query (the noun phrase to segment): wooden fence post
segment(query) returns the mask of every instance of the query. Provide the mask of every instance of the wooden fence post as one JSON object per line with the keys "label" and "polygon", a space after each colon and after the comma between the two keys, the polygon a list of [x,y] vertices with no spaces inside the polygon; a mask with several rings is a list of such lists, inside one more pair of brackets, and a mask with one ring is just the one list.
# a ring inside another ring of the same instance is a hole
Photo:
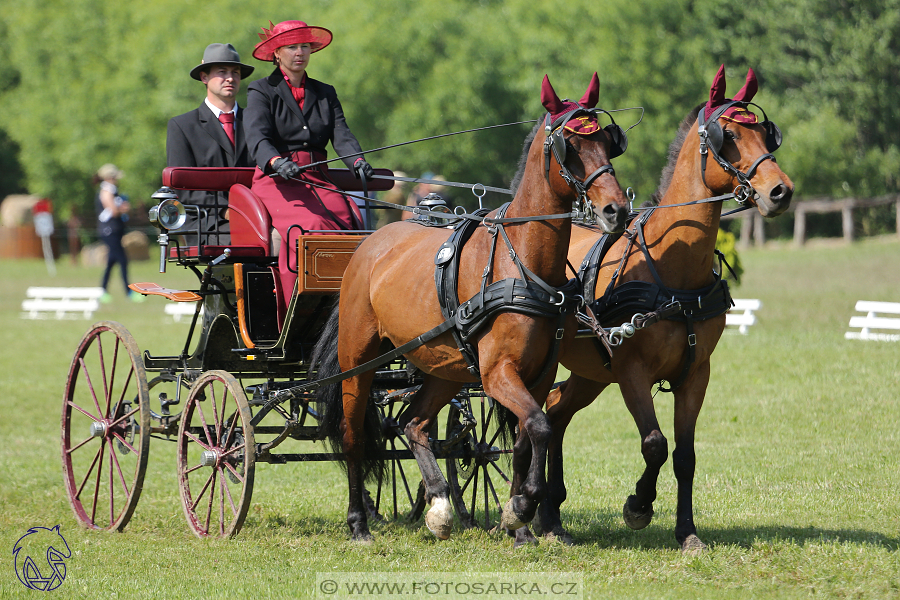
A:
{"label": "wooden fence post", "polygon": [[[752,221],[752,215],[749,213],[745,213],[741,220],[740,243],[741,248],[745,249],[750,246],[750,242],[753,222]],[[898,223],[900,223],[900,201],[898,201]],[[900,228],[898,228],[898,235],[900,235]]]}
{"label": "wooden fence post", "polygon": [[765,243],[765,238],[764,223],[762,215],[758,211],[754,211],[753,216],[753,233],[755,246],[763,247]]}
{"label": "wooden fence post", "polygon": [[794,244],[797,246],[803,246],[806,241],[806,210],[802,203],[797,203],[795,210],[794,239]]}
{"label": "wooden fence post", "polygon": [[842,215],[842,223],[843,237],[845,242],[850,243],[853,241],[853,215],[854,199],[849,198],[844,201],[841,211]]}

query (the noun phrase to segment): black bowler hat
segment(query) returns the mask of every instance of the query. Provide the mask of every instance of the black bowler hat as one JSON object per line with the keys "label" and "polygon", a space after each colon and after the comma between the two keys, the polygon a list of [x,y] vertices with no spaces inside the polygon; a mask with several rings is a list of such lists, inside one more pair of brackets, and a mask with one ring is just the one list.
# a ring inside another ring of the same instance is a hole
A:
{"label": "black bowler hat", "polygon": [[204,52],[203,58],[200,64],[191,70],[190,76],[196,80],[200,81],[200,72],[214,64],[224,64],[239,65],[241,68],[241,79],[246,78],[254,71],[254,67],[240,62],[239,54],[231,44],[213,43],[208,46]]}

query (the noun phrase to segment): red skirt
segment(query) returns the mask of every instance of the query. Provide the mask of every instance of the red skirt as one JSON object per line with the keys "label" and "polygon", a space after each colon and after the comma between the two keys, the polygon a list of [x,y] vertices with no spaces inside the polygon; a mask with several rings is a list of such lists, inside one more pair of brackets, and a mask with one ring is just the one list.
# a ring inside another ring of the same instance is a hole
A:
{"label": "red skirt", "polygon": [[[279,267],[284,307],[289,304],[297,274],[289,270],[296,270],[296,255],[291,249],[296,247],[297,236],[312,230],[328,230],[327,233],[338,233],[342,230],[364,229],[360,211],[354,201],[340,193],[327,177],[327,165],[323,164],[299,174],[296,179],[286,180],[279,176],[271,177],[264,174],[257,166],[253,179],[251,190],[265,205],[271,217],[273,226],[281,236],[282,240],[279,256]],[[327,156],[318,152],[294,152],[291,158],[301,166],[324,160]],[[329,188],[324,189],[307,184],[306,181]]]}

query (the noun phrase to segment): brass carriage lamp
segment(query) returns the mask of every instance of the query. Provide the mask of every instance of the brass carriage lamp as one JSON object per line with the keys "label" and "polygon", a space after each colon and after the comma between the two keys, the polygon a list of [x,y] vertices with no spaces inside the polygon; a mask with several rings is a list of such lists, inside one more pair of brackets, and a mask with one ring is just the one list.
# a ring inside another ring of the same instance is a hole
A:
{"label": "brass carriage lamp", "polygon": [[176,194],[169,188],[164,186],[150,197],[160,203],[149,209],[149,219],[151,224],[159,228],[158,242],[160,246],[160,273],[166,273],[166,256],[168,252],[169,239],[168,231],[180,229],[186,223],[186,211],[184,206],[179,200]]}

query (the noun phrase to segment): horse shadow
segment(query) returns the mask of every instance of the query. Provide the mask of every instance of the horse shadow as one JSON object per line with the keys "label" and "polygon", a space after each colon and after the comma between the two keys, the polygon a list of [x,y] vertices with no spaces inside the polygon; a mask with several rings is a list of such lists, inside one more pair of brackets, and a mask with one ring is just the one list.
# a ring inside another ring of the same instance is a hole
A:
{"label": "horse shadow", "polygon": [[[748,550],[759,544],[791,543],[802,547],[811,543],[826,543],[847,542],[874,546],[893,552],[900,551],[900,537],[887,535],[876,531],[857,528],[825,528],[814,526],[769,525],[722,527],[705,527],[701,524],[698,528],[698,534],[703,541],[712,547],[719,546],[736,546]],[[671,515],[659,515],[663,519],[655,519],[646,529],[635,531],[628,528],[623,522],[621,513],[613,510],[597,511],[576,510],[563,512],[563,524],[572,536],[576,545],[586,545],[593,544],[603,548],[644,549],[677,549]]]}

